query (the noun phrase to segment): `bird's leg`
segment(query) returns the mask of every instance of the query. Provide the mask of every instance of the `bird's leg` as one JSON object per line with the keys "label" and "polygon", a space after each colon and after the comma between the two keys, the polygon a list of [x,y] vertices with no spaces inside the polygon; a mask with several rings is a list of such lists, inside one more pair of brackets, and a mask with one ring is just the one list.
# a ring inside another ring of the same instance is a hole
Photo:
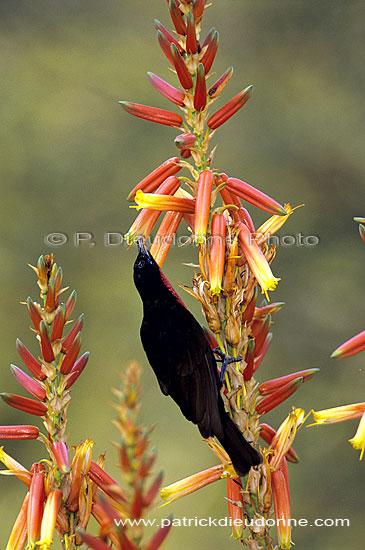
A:
{"label": "bird's leg", "polygon": [[243,356],[234,357],[230,357],[226,354],[218,347],[213,350],[213,352],[221,358],[216,360],[222,363],[221,367],[220,378],[221,385],[222,383],[223,385],[223,381],[226,369],[229,364],[236,362],[238,362],[244,359]]}

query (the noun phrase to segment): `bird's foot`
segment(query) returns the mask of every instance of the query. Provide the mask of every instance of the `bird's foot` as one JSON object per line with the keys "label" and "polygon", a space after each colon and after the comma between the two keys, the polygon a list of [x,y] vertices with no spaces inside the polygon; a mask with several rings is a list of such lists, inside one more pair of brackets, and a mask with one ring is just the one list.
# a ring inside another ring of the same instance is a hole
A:
{"label": "bird's foot", "polygon": [[221,358],[217,360],[222,363],[221,367],[220,378],[221,385],[223,383],[225,372],[228,365],[232,363],[238,362],[244,359],[243,356],[234,357],[230,357],[226,354],[218,347],[213,350],[214,353],[220,357]]}

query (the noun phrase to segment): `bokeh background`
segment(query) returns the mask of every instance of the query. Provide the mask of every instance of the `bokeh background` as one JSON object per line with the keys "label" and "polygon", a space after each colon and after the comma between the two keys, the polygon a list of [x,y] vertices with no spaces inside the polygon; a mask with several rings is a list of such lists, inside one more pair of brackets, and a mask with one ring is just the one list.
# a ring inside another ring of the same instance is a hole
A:
{"label": "bokeh background", "polygon": [[[0,0],[1,121],[1,312],[1,391],[19,391],[7,368],[18,361],[14,343],[18,336],[36,353],[36,346],[21,299],[38,296],[34,275],[26,264],[35,263],[39,254],[53,251],[64,270],[66,283],[78,291],[77,313],[85,312],[84,347],[92,352],[89,367],[74,389],[69,422],[71,444],[90,436],[95,442],[95,453],[107,451],[107,466],[117,476],[117,459],[110,442],[114,436],[111,388],[119,385],[119,377],[128,361],[136,358],[143,367],[143,421],[154,424],[153,443],[159,451],[157,470],[164,469],[167,484],[215,463],[194,426],[184,420],[174,403],[162,396],[139,343],[141,304],[131,279],[135,250],[103,244],[106,232],[126,232],[135,214],[125,200],[128,190],[165,159],[176,154],[173,130],[128,116],[117,103],[123,99],[169,108],[168,103],[149,86],[145,73],[150,70],[175,83],[155,39],[154,17],[171,27],[165,1],[87,0]],[[321,367],[321,373],[266,419],[277,427],[292,405],[317,409],[364,400],[364,355],[341,361],[329,360],[330,353],[342,342],[363,329],[364,249],[353,216],[364,216],[365,139],[364,96],[365,11],[363,1],[217,0],[206,13],[203,35],[214,25],[220,32],[220,48],[213,68],[219,75],[232,64],[235,74],[224,94],[226,101],[249,83],[256,87],[252,99],[217,135],[216,167],[251,183],[283,202],[306,205],[294,214],[280,234],[318,236],[318,246],[279,248],[273,271],[282,279],[273,297],[287,305],[275,318],[273,345],[258,375],[260,380],[311,367]],[[314,548],[337,550],[362,548],[364,465],[347,441],[357,429],[356,422],[300,430],[295,445],[301,463],[290,467],[293,518],[350,518],[351,527],[295,528],[293,536],[297,549]],[[152,514],[156,518],[173,512],[176,517],[225,517],[226,509],[224,480]],[[228,528],[174,528],[165,548],[235,548]],[[1,477],[0,548],[4,548],[25,489],[16,479]],[[193,272],[182,263],[196,260],[193,247],[172,250],[164,269],[171,281],[189,284]],[[43,455],[38,442],[16,442],[5,449],[27,467]],[[0,424],[25,423],[31,418],[0,403]],[[46,246],[44,236],[58,231],[68,235],[67,245]],[[74,244],[75,232],[91,232],[95,246]],[[190,297],[183,297],[201,321],[199,308]],[[251,209],[255,222],[264,219],[258,210]]]}

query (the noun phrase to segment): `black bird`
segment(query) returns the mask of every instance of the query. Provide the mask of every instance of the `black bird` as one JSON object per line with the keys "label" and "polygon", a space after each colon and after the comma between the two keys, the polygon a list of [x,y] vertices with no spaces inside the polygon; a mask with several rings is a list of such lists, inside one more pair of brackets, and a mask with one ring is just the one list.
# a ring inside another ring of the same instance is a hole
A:
{"label": "black bird", "polygon": [[261,456],[245,439],[225,410],[223,401],[219,391],[220,385],[215,357],[203,329],[186,307],[144,245],[140,238],[138,242],[139,252],[134,265],[134,281],[143,303],[143,319],[141,327],[141,341],[149,362],[155,373],[163,395],[170,395],[180,408],[186,418],[197,425],[201,434],[205,438],[215,435],[230,457],[237,474],[242,476],[248,473],[251,467],[260,464],[262,460]]}

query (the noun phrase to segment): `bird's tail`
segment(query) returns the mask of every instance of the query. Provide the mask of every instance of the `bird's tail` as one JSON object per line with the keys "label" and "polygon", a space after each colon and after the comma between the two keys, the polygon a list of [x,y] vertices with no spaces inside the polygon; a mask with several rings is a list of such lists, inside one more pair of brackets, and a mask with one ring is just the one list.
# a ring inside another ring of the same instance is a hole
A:
{"label": "bird's tail", "polygon": [[254,449],[245,439],[236,425],[230,418],[226,412],[221,418],[223,426],[223,437],[218,439],[230,457],[233,466],[239,476],[243,476],[247,474],[252,466],[258,465],[262,462],[262,458],[259,452]]}

